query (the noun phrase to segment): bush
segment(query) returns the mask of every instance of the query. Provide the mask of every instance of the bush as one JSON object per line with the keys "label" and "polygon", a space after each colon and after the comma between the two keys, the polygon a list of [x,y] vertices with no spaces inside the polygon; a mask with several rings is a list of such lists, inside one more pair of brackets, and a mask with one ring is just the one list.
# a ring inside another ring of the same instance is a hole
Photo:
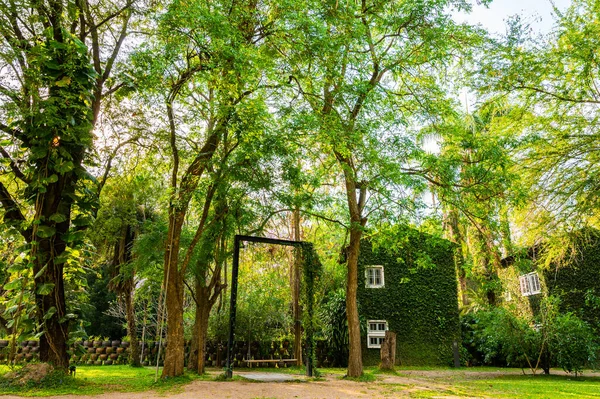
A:
{"label": "bush", "polygon": [[469,352],[469,356],[476,363],[498,366],[529,367],[535,372],[540,366],[547,374],[551,366],[560,367],[566,371],[578,374],[587,366],[594,366],[599,347],[592,329],[587,323],[571,313],[557,314],[552,310],[557,308],[552,305],[553,301],[546,301],[537,320],[528,320],[517,317],[508,310],[501,308],[470,313],[462,317],[463,335],[463,345]]}
{"label": "bush", "polygon": [[472,356],[487,365],[522,367],[528,367],[530,358],[537,358],[541,344],[541,337],[538,331],[531,328],[525,320],[518,318],[505,309],[499,308],[493,310],[476,312],[466,316],[469,322],[463,321],[463,326],[471,330],[463,331],[464,337],[463,341]]}
{"label": "bush", "polygon": [[329,294],[324,303],[322,304],[318,315],[320,320],[322,320],[322,333],[325,340],[329,342],[330,351],[329,356],[332,362],[332,366],[343,367],[347,367],[348,351],[348,332],[346,312],[346,295],[344,289],[339,289]]}
{"label": "bush", "polygon": [[582,371],[585,366],[594,366],[596,361],[596,355],[598,348],[592,328],[587,323],[571,313],[566,313],[557,317],[553,324],[553,333],[550,338],[549,342],[550,352],[552,356],[553,363],[562,368],[568,372],[574,372],[576,376]]}

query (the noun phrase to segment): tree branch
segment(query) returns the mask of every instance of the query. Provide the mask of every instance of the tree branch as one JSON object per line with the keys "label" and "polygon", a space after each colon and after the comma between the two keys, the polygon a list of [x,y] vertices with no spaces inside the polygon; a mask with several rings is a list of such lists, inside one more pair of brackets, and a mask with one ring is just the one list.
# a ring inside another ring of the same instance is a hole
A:
{"label": "tree branch", "polygon": [[19,168],[16,163],[10,156],[10,155],[4,148],[0,146],[0,156],[1,154],[4,158],[9,160],[9,164],[11,169],[17,178],[18,178],[25,183],[30,183],[30,181]]}
{"label": "tree branch", "polygon": [[30,229],[25,229],[22,225],[26,220],[18,205],[11,195],[2,182],[0,182],[0,202],[5,211],[4,214],[4,223],[12,222],[19,232],[25,239],[27,242],[31,242],[32,238]]}

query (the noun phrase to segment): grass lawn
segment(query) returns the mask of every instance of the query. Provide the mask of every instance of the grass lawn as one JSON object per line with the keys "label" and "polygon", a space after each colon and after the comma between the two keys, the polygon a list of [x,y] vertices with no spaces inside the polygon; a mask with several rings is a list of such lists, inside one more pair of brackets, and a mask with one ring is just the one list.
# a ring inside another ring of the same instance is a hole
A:
{"label": "grass lawn", "polygon": [[[401,368],[395,374],[398,378],[412,379],[411,389],[417,387],[409,396],[419,398],[441,397],[445,396],[528,399],[538,398],[551,399],[576,398],[600,398],[600,374],[589,371],[576,379],[573,375],[523,375],[520,369],[482,368],[443,369],[420,368]],[[380,380],[383,375],[376,370],[372,371]],[[392,391],[395,384],[391,383]]]}
{"label": "grass lawn", "polygon": [[[363,379],[344,379],[345,369],[337,368],[319,369],[323,377],[318,379],[319,384],[343,386],[361,393],[366,388],[372,398],[399,396],[417,398],[426,398],[450,396],[455,397],[509,398],[519,399],[540,398],[550,399],[577,398],[600,398],[600,374],[588,372],[578,378],[566,375],[522,375],[520,369],[470,368],[453,369],[449,368],[400,368],[394,372],[384,373],[373,367],[366,367]],[[162,396],[181,391],[185,385],[195,380],[218,381],[219,370],[213,369],[209,375],[199,376],[190,374],[170,380],[154,382],[155,368],[133,368],[126,366],[82,366],[77,369],[77,377],[54,376],[40,386],[15,387],[10,385],[0,377],[0,395],[9,394],[24,396],[49,396],[69,394],[84,395],[99,394],[107,392],[136,392],[152,390]],[[301,375],[305,372],[302,368],[292,367],[281,369],[252,369],[253,372],[274,372]],[[215,389],[214,385],[208,384],[203,387],[197,385],[198,390]],[[0,365],[0,376],[9,371],[8,367]],[[285,390],[285,384],[278,384],[274,386],[280,392]],[[235,384],[244,379],[237,376],[231,384]],[[309,379],[306,383],[307,392],[312,383]],[[251,371],[248,369],[241,369],[237,371]]]}
{"label": "grass lawn", "polygon": [[[133,368],[125,365],[121,366],[77,366],[76,377],[64,376],[52,376],[40,386],[30,386],[20,387],[12,386],[0,377],[0,395],[7,394],[13,394],[23,396],[47,396],[71,394],[84,395],[100,394],[107,392],[136,392],[150,390],[155,390],[160,392],[176,390],[195,379],[209,378],[191,374],[167,380],[159,379],[155,384],[155,369],[148,367]],[[0,365],[0,376],[11,370],[7,367]]]}
{"label": "grass lawn", "polygon": [[557,398],[600,398],[600,377],[580,377],[576,379],[568,376],[547,376],[543,375],[533,376],[516,376],[504,376],[491,379],[474,380],[467,382],[460,383],[457,390],[464,392],[471,392],[470,395],[482,395],[490,397],[515,398],[523,399],[536,398],[546,398],[550,399]]}

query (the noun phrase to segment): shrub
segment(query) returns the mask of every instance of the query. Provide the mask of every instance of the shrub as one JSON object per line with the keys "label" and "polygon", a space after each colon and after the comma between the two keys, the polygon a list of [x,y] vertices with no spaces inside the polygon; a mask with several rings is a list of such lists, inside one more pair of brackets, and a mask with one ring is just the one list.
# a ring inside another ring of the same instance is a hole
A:
{"label": "shrub", "polygon": [[522,367],[530,366],[530,359],[537,357],[541,344],[541,337],[538,331],[531,328],[525,320],[518,318],[508,311],[500,307],[492,310],[475,312],[469,316],[470,320],[469,325],[472,330],[465,335],[470,338],[469,344],[472,353],[478,354],[484,364],[502,365]]}
{"label": "shrub", "polygon": [[322,327],[322,333],[325,339],[329,342],[330,356],[334,366],[343,367],[347,367],[348,351],[348,331],[346,313],[346,297],[344,289],[339,289],[329,294],[326,300],[321,307],[318,315],[323,324]]}
{"label": "shrub", "polygon": [[598,348],[592,328],[587,323],[571,313],[567,313],[562,315],[557,316],[553,324],[552,332],[549,342],[550,352],[552,356],[553,363],[562,368],[568,372],[574,372],[576,376],[582,371],[585,366],[595,366],[596,356]]}
{"label": "shrub", "polygon": [[477,359],[485,365],[528,367],[535,373],[540,366],[548,374],[551,366],[558,366],[569,372],[580,373],[585,366],[595,366],[596,354],[599,349],[593,330],[587,323],[571,313],[561,314],[556,313],[556,300],[544,301],[537,319],[531,320],[517,317],[508,310],[501,308],[475,312],[462,317],[463,334],[463,344],[473,359]]}

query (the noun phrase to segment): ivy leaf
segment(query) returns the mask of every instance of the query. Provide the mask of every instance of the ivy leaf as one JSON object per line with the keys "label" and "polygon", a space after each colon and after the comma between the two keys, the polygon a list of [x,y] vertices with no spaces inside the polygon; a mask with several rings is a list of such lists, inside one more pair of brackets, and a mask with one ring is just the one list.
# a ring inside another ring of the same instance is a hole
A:
{"label": "ivy leaf", "polygon": [[91,225],[93,223],[93,219],[91,216],[87,215],[80,214],[76,216],[76,218],[72,221],[73,225],[74,225],[78,227],[87,226]]}
{"label": "ivy leaf", "polygon": [[68,76],[66,76],[64,77],[55,83],[56,86],[63,87],[69,86],[71,82],[71,78]]}
{"label": "ivy leaf", "polygon": [[64,253],[54,258],[54,263],[57,264],[62,264],[68,261],[70,255],[68,252],[64,252]]}
{"label": "ivy leaf", "polygon": [[50,221],[53,221],[57,223],[61,223],[67,220],[67,218],[64,214],[56,213],[52,215],[49,218]]}
{"label": "ivy leaf", "polygon": [[74,165],[72,161],[66,161],[60,163],[56,165],[54,169],[59,173],[62,174],[72,171],[74,167]]}
{"label": "ivy leaf", "polygon": [[64,241],[70,244],[77,243],[75,242],[80,242],[84,239],[85,235],[85,232],[81,231],[76,231],[72,230],[62,236],[64,237],[62,237]]}
{"label": "ivy leaf", "polygon": [[42,275],[45,271],[47,269],[47,265],[48,264],[44,265],[40,271],[37,272],[34,278],[35,279],[37,279],[42,276]]}
{"label": "ivy leaf", "polygon": [[67,321],[67,320],[71,320],[76,318],[76,315],[72,313],[69,313],[67,314],[58,321],[61,323],[63,323]]}
{"label": "ivy leaf", "polygon": [[27,268],[27,264],[23,262],[16,262],[7,268],[7,271],[10,273],[17,273],[26,269]]}
{"label": "ivy leaf", "polygon": [[55,284],[53,283],[45,283],[40,286],[39,286],[37,290],[37,294],[42,295],[47,295],[51,293],[54,288]]}
{"label": "ivy leaf", "polygon": [[8,291],[11,290],[20,289],[21,287],[22,282],[23,278],[21,277],[11,281],[4,285],[4,289]]}
{"label": "ivy leaf", "polygon": [[50,319],[56,312],[57,311],[56,307],[52,306],[46,313],[43,318],[46,320]]}
{"label": "ivy leaf", "polygon": [[56,233],[56,229],[53,227],[49,226],[45,226],[39,225],[37,231],[37,236],[41,238],[47,238],[51,237]]}

